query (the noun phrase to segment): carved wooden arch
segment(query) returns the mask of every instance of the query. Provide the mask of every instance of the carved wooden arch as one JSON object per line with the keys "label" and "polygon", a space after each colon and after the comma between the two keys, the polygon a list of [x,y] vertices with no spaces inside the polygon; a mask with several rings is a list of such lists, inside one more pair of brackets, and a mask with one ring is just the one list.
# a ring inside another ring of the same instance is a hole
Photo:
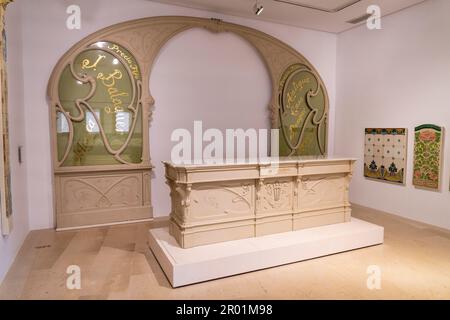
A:
{"label": "carved wooden arch", "polygon": [[[204,28],[213,32],[232,32],[242,37],[254,46],[260,54],[268,69],[272,83],[272,96],[269,108],[271,112],[271,122],[272,128],[279,128],[279,113],[280,105],[279,100],[280,86],[280,79],[289,66],[296,64],[302,64],[307,66],[318,81],[325,95],[325,107],[324,118],[325,124],[329,106],[328,97],[324,83],[319,74],[311,63],[301,54],[285,43],[265,33],[252,28],[225,22],[220,20],[180,16],[163,16],[139,19],[117,24],[98,31],[85,38],[72,47],[59,61],[53,71],[49,82],[48,93],[51,105],[55,103],[57,95],[57,82],[64,67],[82,50],[96,41],[109,41],[117,43],[131,51],[139,63],[142,73],[142,80],[144,109],[147,115],[151,117],[150,107],[155,103],[150,91],[149,80],[154,61],[163,46],[174,36],[186,30],[193,28]],[[143,143],[145,148],[148,143]],[[326,150],[326,144],[323,149]]]}
{"label": "carved wooden arch", "polygon": [[[325,132],[325,139],[319,143],[320,154],[326,154],[326,141],[327,119],[329,104],[325,86],[319,74],[307,59],[294,49],[281,41],[267,34],[252,28],[226,22],[216,19],[210,19],[182,16],[162,16],[139,19],[117,24],[98,31],[88,36],[77,43],[60,58],[51,75],[48,87],[52,133],[53,164],[55,176],[69,172],[105,172],[109,170],[129,170],[138,168],[144,170],[151,170],[148,129],[151,116],[151,106],[155,103],[150,91],[150,75],[154,62],[163,46],[175,35],[192,28],[205,28],[212,32],[231,32],[243,38],[256,48],[263,60],[271,77],[272,87],[271,101],[269,107],[272,128],[282,128],[283,136],[288,140],[282,121],[284,113],[296,115],[295,110],[283,110],[283,97],[286,92],[285,84],[293,79],[298,71],[310,74],[314,79],[315,86],[307,88],[307,92],[303,92],[305,109],[309,112],[308,120],[315,126],[320,126]],[[115,43],[129,51],[135,58],[141,73],[141,82],[140,103],[142,103],[142,123],[143,139],[142,162],[138,164],[122,164],[94,167],[62,167],[56,156],[56,141],[55,137],[56,125],[55,107],[58,103],[58,82],[65,67],[72,64],[77,56],[91,45],[99,41]],[[310,99],[314,99],[319,93],[323,95],[323,109],[320,115],[310,102]],[[289,154],[293,154],[300,145],[305,125],[298,136],[289,143]],[[62,201],[57,193],[55,202]],[[319,139],[319,128],[316,135]],[[54,206],[58,209],[58,203]]]}

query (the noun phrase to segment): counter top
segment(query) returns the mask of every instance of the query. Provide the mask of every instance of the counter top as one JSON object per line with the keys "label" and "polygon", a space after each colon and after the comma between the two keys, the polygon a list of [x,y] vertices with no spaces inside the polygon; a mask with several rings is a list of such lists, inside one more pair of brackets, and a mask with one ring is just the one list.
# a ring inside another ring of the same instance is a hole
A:
{"label": "counter top", "polygon": [[162,161],[162,163],[168,166],[176,168],[196,169],[197,168],[214,168],[227,166],[267,166],[279,164],[289,164],[322,162],[345,161],[357,161],[357,158],[338,156],[298,156],[296,157],[270,157],[257,159],[253,158],[245,159],[237,159],[230,163],[227,163],[225,159],[223,162],[218,162],[212,159],[211,160],[205,159],[198,163],[176,163],[169,161]]}

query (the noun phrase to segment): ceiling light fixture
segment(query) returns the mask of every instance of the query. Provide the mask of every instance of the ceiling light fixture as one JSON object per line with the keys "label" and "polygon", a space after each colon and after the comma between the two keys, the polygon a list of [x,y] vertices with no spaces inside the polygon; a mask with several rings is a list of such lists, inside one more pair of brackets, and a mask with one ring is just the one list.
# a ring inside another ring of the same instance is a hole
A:
{"label": "ceiling light fixture", "polygon": [[258,1],[256,1],[254,7],[253,7],[255,15],[259,16],[259,15],[263,12],[264,8],[262,4],[260,5],[258,5]]}
{"label": "ceiling light fixture", "polygon": [[360,23],[361,22],[366,21],[373,15],[370,13],[366,13],[368,14],[365,14],[359,17],[352,19],[348,21],[346,21],[347,23],[356,24]]}

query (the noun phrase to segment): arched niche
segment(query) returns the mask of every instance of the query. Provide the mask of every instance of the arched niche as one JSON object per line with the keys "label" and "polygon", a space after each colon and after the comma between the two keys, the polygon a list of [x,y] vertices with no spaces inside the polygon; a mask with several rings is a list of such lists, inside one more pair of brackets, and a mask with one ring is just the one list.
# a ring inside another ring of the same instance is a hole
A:
{"label": "arched niche", "polygon": [[[212,32],[231,32],[240,36],[256,48],[266,65],[271,78],[272,86],[271,100],[269,106],[271,127],[280,129],[280,155],[306,155],[326,153],[328,98],[322,79],[312,65],[298,52],[279,40],[258,30],[213,19],[176,16],[146,18],[117,24],[96,32],[77,43],[59,60],[52,73],[48,87],[52,133],[52,145],[57,229],[149,219],[153,216],[150,193],[150,176],[152,168],[148,133],[154,99],[149,89],[150,74],[156,57],[167,41],[177,34],[192,28],[205,28]],[[127,82],[122,89],[127,90],[132,98],[122,101],[119,109],[111,108],[112,96],[122,92],[101,87],[111,83],[111,79],[119,79],[119,70],[121,79],[127,78]],[[113,128],[119,112],[121,118],[128,119],[128,131],[121,135],[117,131],[110,133],[107,128]],[[82,89],[63,89],[66,84],[73,86],[76,81]],[[99,111],[90,105],[93,98],[98,105]],[[136,143],[131,152],[128,144],[132,142]],[[95,150],[102,155],[95,157],[91,150]],[[98,92],[104,89],[103,95]]]}
{"label": "arched niche", "polygon": [[[265,64],[257,50],[243,38],[233,33],[212,33],[202,28],[193,28],[180,33],[170,39],[162,48],[154,63],[150,77],[150,90],[155,98],[150,129],[150,141],[152,162],[154,166],[152,180],[152,196],[155,216],[167,214],[170,210],[169,188],[166,183],[163,161],[171,160],[171,151],[176,142],[171,142],[171,134],[177,129],[181,128],[189,130],[193,139],[194,135],[194,121],[201,120],[203,134],[208,128],[215,128],[224,133],[227,128],[270,128],[269,111],[265,106],[269,105],[271,94],[271,80]],[[224,143],[222,150],[226,155]],[[210,142],[204,142],[204,147]]]}

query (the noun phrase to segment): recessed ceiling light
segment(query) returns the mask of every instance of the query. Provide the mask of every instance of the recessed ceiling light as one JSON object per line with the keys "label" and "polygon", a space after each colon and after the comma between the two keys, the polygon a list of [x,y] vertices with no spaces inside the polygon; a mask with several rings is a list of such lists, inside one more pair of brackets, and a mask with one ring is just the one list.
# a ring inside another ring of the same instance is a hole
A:
{"label": "recessed ceiling light", "polygon": [[297,0],[275,0],[273,1],[292,5],[309,9],[322,11],[323,12],[332,13],[336,13],[340,11],[356,4],[362,1],[363,0],[348,0],[348,2],[342,4],[336,7],[330,7],[328,6],[322,7],[309,4],[309,1],[303,2],[305,1]]}

